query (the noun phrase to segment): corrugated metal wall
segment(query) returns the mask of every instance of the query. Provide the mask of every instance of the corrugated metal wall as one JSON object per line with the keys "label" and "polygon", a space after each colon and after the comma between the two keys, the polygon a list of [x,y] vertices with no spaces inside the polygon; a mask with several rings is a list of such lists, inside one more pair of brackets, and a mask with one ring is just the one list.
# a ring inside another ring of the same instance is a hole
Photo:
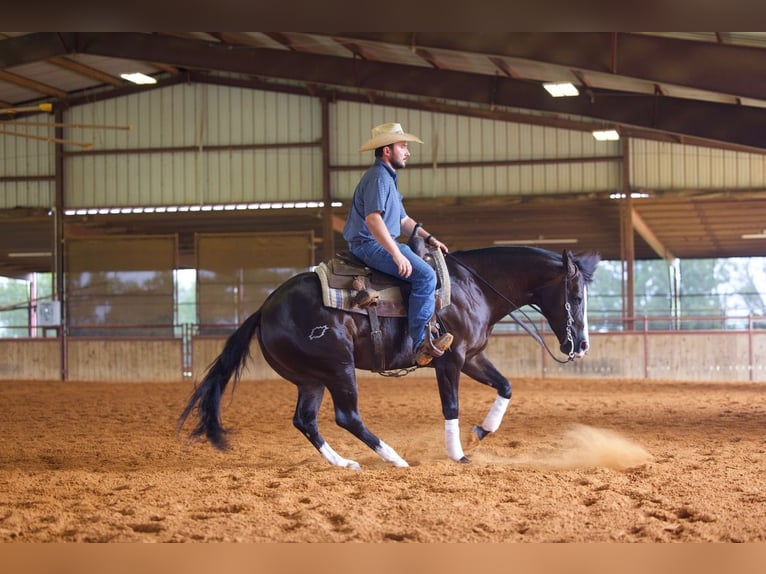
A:
{"label": "corrugated metal wall", "polygon": [[[67,208],[183,205],[311,200],[322,200],[321,101],[314,97],[205,84],[183,84],[76,107],[66,112],[64,122],[133,127],[129,130],[65,130],[65,139],[94,142],[94,152],[66,145],[64,185]],[[622,189],[621,143],[599,143],[585,132],[362,103],[341,101],[330,104],[330,135],[331,195],[337,199],[349,199],[361,173],[373,160],[372,153],[357,152],[374,125],[395,120],[424,140],[424,145],[412,144],[413,157],[399,178],[406,197],[531,195],[614,191]],[[631,187],[653,189],[766,188],[766,156],[642,140],[630,141]],[[50,142],[0,135],[0,209],[19,207],[48,207],[54,205],[54,145]],[[23,132],[53,138],[53,128],[22,128]],[[39,115],[30,120],[50,121],[51,117]]]}
{"label": "corrugated metal wall", "polygon": [[[79,107],[73,111],[67,121],[78,123],[108,123],[133,126],[130,132],[96,132],[96,149],[120,150],[124,153],[69,157],[65,164],[66,207],[182,205],[321,199],[321,109],[320,100],[310,97],[208,85],[181,85]],[[129,153],[125,150],[145,150],[146,154]],[[291,144],[287,147],[270,147],[278,144]]]}
{"label": "corrugated metal wall", "polygon": [[[4,126],[0,121],[0,127],[7,132],[15,132],[31,136],[30,138],[0,134],[0,209],[23,207],[47,208],[55,205],[55,185],[52,177],[55,172],[55,145],[41,138],[50,138],[54,136],[53,128],[39,127]],[[26,117],[28,122],[50,122],[50,116],[39,114]]]}
{"label": "corrugated metal wall", "polygon": [[[493,196],[612,191],[621,187],[621,169],[619,161],[603,161],[607,157],[621,155],[619,143],[599,143],[588,133],[538,126],[459,116],[451,114],[409,110],[340,101],[333,108],[332,124],[334,129],[331,145],[333,160],[340,165],[369,165],[373,160],[372,152],[358,153],[359,146],[370,137],[370,129],[377,124],[393,121],[401,123],[405,130],[419,136],[425,144],[411,144],[413,154],[407,169],[400,171],[400,185],[408,197],[467,196]],[[350,198],[361,172],[343,171],[336,173],[332,179],[332,187],[336,198]],[[579,161],[581,158],[604,158],[596,161]]]}
{"label": "corrugated metal wall", "polygon": [[635,189],[664,190],[760,189],[766,186],[766,156],[762,155],[669,143],[644,140],[631,140],[630,151],[631,173],[631,187]]}

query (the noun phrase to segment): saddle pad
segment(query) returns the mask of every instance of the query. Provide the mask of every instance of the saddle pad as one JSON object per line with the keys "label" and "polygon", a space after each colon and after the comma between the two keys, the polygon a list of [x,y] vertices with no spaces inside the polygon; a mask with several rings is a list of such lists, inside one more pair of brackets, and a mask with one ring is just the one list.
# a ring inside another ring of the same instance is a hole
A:
{"label": "saddle pad", "polygon": [[[322,299],[325,307],[363,314],[367,314],[367,310],[353,305],[354,295],[358,292],[352,289],[330,287],[330,272],[326,263],[322,262],[314,269],[320,280],[322,288]],[[379,301],[376,307],[379,316],[394,317],[404,317],[408,314],[402,299],[400,287],[391,287],[377,291],[380,297]]]}
{"label": "saddle pad", "polygon": [[[319,278],[322,288],[322,297],[324,306],[356,313],[367,314],[365,309],[353,306],[352,302],[357,291],[350,289],[332,287],[332,274],[329,266],[322,261],[314,270]],[[379,316],[390,317],[407,317],[407,310],[403,301],[400,286],[391,286],[377,290],[380,296],[379,302],[376,308]],[[435,263],[435,268],[439,281],[440,287],[436,290],[436,294],[441,300],[441,309],[450,304],[450,279],[443,253],[438,248],[429,251]]]}

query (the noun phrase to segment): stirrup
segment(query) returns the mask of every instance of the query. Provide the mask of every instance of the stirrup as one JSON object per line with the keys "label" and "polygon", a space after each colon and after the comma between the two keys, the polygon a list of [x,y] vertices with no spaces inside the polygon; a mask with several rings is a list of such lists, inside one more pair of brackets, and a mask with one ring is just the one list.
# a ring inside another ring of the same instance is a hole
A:
{"label": "stirrup", "polygon": [[438,328],[435,323],[430,323],[426,325],[426,336],[423,342],[418,349],[416,353],[416,362],[418,366],[426,366],[435,358],[441,357],[446,350],[450,348],[454,338],[451,333],[446,332],[434,339],[434,334],[438,334]]}

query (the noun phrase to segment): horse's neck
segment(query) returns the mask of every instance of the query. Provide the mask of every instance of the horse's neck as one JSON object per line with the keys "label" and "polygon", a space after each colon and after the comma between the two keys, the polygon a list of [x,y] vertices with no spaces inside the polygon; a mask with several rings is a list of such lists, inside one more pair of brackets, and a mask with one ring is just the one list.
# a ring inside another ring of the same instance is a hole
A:
{"label": "horse's neck", "polygon": [[494,315],[501,318],[514,309],[530,304],[537,289],[555,278],[557,271],[555,264],[536,256],[519,254],[502,256],[502,252],[478,252],[466,252],[461,261],[473,277],[473,281],[484,294],[485,298],[492,308]]}

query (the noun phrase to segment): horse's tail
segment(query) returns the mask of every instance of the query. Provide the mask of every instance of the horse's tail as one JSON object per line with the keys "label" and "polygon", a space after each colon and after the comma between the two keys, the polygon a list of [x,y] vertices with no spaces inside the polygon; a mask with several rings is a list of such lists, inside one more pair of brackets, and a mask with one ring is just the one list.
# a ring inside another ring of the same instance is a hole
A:
{"label": "horse's tail", "polygon": [[248,358],[251,340],[259,328],[261,319],[261,311],[259,310],[244,321],[242,325],[228,338],[221,353],[209,366],[201,383],[196,387],[178,421],[177,432],[181,430],[186,420],[196,407],[199,420],[197,425],[191,432],[191,437],[205,436],[213,446],[221,450],[227,449],[228,444],[224,436],[226,432],[222,425],[220,417],[220,403],[222,395],[230,379],[234,377],[233,389],[238,383]]}

